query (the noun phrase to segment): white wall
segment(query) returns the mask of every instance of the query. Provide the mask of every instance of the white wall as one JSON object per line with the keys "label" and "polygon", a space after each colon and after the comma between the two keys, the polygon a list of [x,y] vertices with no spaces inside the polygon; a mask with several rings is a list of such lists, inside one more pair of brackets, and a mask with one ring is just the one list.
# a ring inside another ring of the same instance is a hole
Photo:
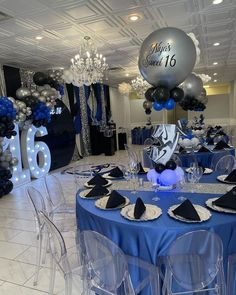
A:
{"label": "white wall", "polygon": [[[130,129],[136,126],[142,126],[146,124],[149,116],[146,115],[142,105],[143,105],[144,99],[129,99],[125,97],[119,93],[118,89],[110,87],[110,101],[111,105],[112,117],[114,121],[117,125],[117,127],[124,127]],[[158,124],[163,123],[163,112],[157,112],[153,110],[151,114],[151,118],[152,124]]]}
{"label": "white wall", "polygon": [[[208,98],[208,103],[206,108],[203,114],[205,118],[205,122],[206,124],[219,125],[229,125],[230,123],[230,96],[227,94],[222,94],[218,95],[209,95]],[[188,112],[188,118],[191,119],[195,116],[199,116],[200,112]]]}

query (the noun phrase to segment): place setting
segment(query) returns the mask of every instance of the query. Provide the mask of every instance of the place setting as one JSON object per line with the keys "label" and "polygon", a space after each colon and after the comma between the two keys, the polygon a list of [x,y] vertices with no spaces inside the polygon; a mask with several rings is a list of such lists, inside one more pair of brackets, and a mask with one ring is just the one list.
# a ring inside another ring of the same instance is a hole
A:
{"label": "place setting", "polygon": [[172,205],[168,210],[168,215],[172,218],[179,221],[189,223],[199,223],[204,222],[210,219],[211,218],[211,214],[209,210],[208,210],[204,207],[200,205],[194,204],[188,199],[186,199],[180,204]]}
{"label": "place setting", "polygon": [[225,213],[236,214],[236,191],[235,187],[222,196],[218,198],[211,198],[206,201],[206,205],[211,209],[220,213]]}
{"label": "place setting", "polygon": [[236,185],[236,169],[235,169],[228,174],[229,175],[225,174],[217,176],[217,180],[220,182],[227,184]]}
{"label": "place setting", "polygon": [[111,191],[111,190],[106,187],[99,185],[95,185],[92,189],[88,189],[80,191],[79,194],[81,198],[86,199],[95,199],[99,198],[103,196],[107,196],[110,195]]}
{"label": "place setting", "polygon": [[84,186],[87,188],[92,188],[97,185],[104,186],[102,187],[107,187],[111,185],[112,185],[112,181],[108,179],[108,180],[104,178],[104,177],[99,174],[95,174],[95,176],[93,177],[88,181],[84,183]]}
{"label": "place setting", "polygon": [[105,210],[117,210],[122,208],[128,205],[130,202],[129,198],[125,197],[127,196],[122,196],[120,193],[115,190],[114,190],[108,195],[110,196],[106,196],[102,197],[95,201],[95,206],[100,209]]}

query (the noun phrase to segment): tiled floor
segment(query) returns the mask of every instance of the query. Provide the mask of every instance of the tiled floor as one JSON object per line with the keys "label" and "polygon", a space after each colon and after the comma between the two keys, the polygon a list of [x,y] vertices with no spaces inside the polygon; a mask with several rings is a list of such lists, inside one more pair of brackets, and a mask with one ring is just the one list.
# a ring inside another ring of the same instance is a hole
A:
{"label": "tiled floor", "polygon": [[[35,229],[33,213],[30,203],[26,195],[25,190],[26,185],[14,190],[8,195],[0,199],[0,295],[38,295],[47,294],[49,283],[49,258],[40,271],[39,278],[39,282],[37,286],[33,286],[33,278],[35,267],[36,246],[35,233]],[[73,175],[63,174],[58,171],[57,175],[63,183],[63,187],[64,193],[67,199],[75,203],[75,188]],[[115,153],[117,154],[111,157],[97,156],[89,157],[80,161],[80,163],[107,163],[112,162],[123,163],[127,160],[125,151]],[[57,274],[55,288],[55,294],[59,295],[64,295],[64,280],[58,272]],[[64,236],[68,249],[74,245],[74,237],[73,233],[66,233]],[[37,180],[27,185],[33,185],[42,191],[44,188],[42,180]],[[81,289],[81,282],[77,281],[75,294],[79,295],[78,289]]]}

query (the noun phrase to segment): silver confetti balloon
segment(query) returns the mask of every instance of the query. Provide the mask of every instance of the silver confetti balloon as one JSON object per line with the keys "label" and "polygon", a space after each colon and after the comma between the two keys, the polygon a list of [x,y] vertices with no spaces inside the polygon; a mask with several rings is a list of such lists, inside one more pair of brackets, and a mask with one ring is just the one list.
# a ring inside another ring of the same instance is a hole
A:
{"label": "silver confetti balloon", "polygon": [[23,99],[23,98],[31,95],[31,93],[29,89],[25,87],[19,87],[21,88],[17,89],[16,93],[16,97],[20,100]]}
{"label": "silver confetti balloon", "polygon": [[38,98],[40,95],[41,94],[37,91],[34,91],[32,94],[33,97]]}
{"label": "silver confetti balloon", "polygon": [[201,92],[203,87],[203,83],[199,76],[194,75],[196,74],[191,73],[185,80],[182,84],[181,87],[184,91],[185,95],[188,95],[193,97],[196,98],[200,95]]}
{"label": "silver confetti balloon", "polygon": [[169,27],[167,28],[159,29],[150,34],[144,41],[141,47],[138,62],[140,72],[145,80],[155,86],[164,86],[171,89],[183,82],[192,70],[195,64],[196,58],[196,48],[191,38],[183,31],[176,28]]}

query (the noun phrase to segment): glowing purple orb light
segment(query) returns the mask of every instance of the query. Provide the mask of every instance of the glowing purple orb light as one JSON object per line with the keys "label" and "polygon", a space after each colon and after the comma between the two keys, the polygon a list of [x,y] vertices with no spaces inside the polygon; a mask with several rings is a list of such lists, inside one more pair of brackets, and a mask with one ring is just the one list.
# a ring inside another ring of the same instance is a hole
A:
{"label": "glowing purple orb light", "polygon": [[177,176],[175,170],[167,169],[163,171],[160,175],[159,179],[159,183],[163,186],[170,186],[176,184],[178,180],[177,181]]}
{"label": "glowing purple orb light", "polygon": [[154,170],[156,169],[150,169],[147,174],[147,177],[148,181],[154,184],[158,183],[157,182],[157,178],[158,179],[160,174],[159,174]]}

